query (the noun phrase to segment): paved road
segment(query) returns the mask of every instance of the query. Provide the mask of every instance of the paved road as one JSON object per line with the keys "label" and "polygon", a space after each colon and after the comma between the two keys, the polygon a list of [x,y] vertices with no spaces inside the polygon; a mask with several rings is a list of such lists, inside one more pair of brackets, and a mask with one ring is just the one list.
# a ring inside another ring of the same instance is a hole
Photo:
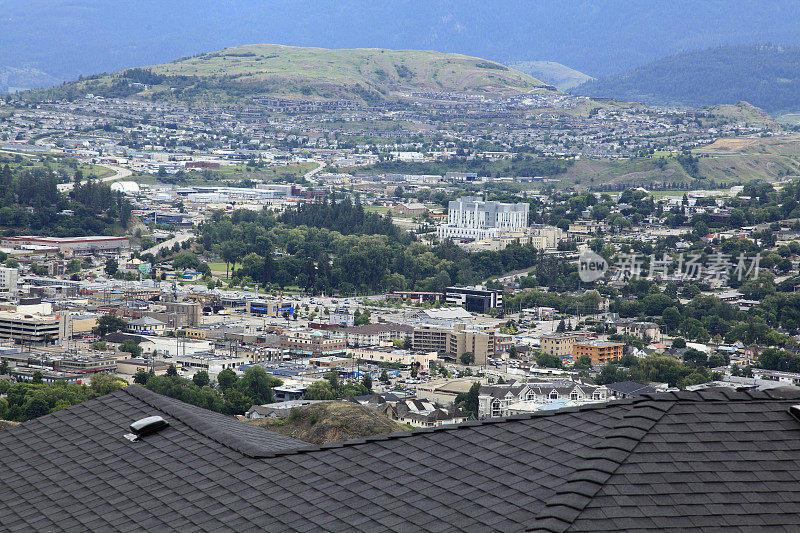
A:
{"label": "paved road", "polygon": [[[115,172],[112,175],[101,179],[98,181],[105,182],[110,182],[128,177],[132,174],[132,170],[117,166],[105,164],[99,164],[96,166],[101,166]],[[74,182],[70,182],[57,185],[59,192],[66,192],[71,191],[74,187]],[[86,183],[85,179],[82,183]]]}
{"label": "paved road", "polygon": [[315,161],[318,165],[318,167],[304,174],[304,179],[308,180],[312,177],[317,173],[321,171],[325,166],[322,162]]}
{"label": "paved road", "polygon": [[179,233],[173,238],[163,242],[155,245],[147,250],[144,250],[140,253],[151,253],[156,256],[162,248],[171,248],[177,243],[179,244],[195,236],[191,233]]}

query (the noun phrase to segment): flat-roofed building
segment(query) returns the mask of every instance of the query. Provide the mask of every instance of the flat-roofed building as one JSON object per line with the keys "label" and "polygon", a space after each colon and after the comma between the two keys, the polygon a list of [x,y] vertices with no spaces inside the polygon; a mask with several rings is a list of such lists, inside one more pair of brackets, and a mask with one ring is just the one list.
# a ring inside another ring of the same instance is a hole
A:
{"label": "flat-roofed building", "polygon": [[7,299],[12,299],[17,297],[18,293],[18,288],[19,272],[17,268],[12,268],[0,267],[0,298]]}
{"label": "flat-roofed building", "polygon": [[475,286],[473,287],[446,287],[445,292],[446,302],[448,306],[464,307],[465,311],[486,314],[492,309],[502,309],[503,299],[503,290],[487,289],[481,286]]}
{"label": "flat-roofed building", "polygon": [[0,311],[0,339],[9,339],[17,343],[28,344],[43,344],[59,342],[65,338],[66,326],[66,316],[62,314],[31,314],[15,311]]}
{"label": "flat-roofed building", "polygon": [[152,370],[157,375],[164,375],[170,366],[160,361],[149,360],[141,358],[132,358],[130,359],[120,359],[116,361],[116,371],[118,374],[129,375],[134,375],[139,371],[149,372]]}
{"label": "flat-roofed building", "polygon": [[18,249],[33,246],[54,248],[63,253],[68,252],[76,254],[91,255],[97,253],[119,253],[130,249],[129,237],[103,236],[71,237],[64,238],[56,237],[22,236],[4,237],[0,243],[5,247]]}
{"label": "flat-roofed building", "polygon": [[553,333],[540,336],[540,350],[543,352],[561,357],[567,356],[571,356],[573,352],[573,345],[576,340],[575,336],[571,334],[561,333]]}
{"label": "flat-roofed building", "polygon": [[356,359],[374,363],[386,363],[399,364],[404,366],[408,366],[419,363],[423,369],[429,368],[430,363],[438,359],[438,353],[434,351],[429,352],[413,350],[404,350],[386,346],[384,347],[365,347],[355,348],[350,350],[350,355]]}
{"label": "flat-roofed building", "polygon": [[378,346],[382,343],[394,340],[399,340],[404,341],[413,339],[413,327],[408,325],[389,323],[377,323],[351,327],[343,330],[346,340],[348,346],[360,347],[367,346]]}
{"label": "flat-roofed building", "polygon": [[250,364],[250,360],[246,357],[228,356],[221,356],[208,353],[197,353],[189,356],[180,356],[176,357],[176,366],[188,368],[192,371],[199,371],[203,370],[209,373],[210,376],[215,377],[223,370],[229,369],[234,370],[241,366]]}
{"label": "flat-roofed building", "polygon": [[619,360],[623,354],[625,343],[606,341],[596,341],[582,341],[573,343],[573,351],[572,353],[573,361],[577,361],[581,356],[589,356],[594,364],[604,364],[613,361]]}
{"label": "flat-roofed building", "polygon": [[466,196],[448,203],[448,223],[437,227],[437,235],[440,240],[449,239],[469,239],[478,240],[496,237],[505,232],[519,232],[528,226],[529,203],[503,203],[491,201],[486,201],[481,197],[474,197]]}
{"label": "flat-roofed building", "polygon": [[344,336],[333,335],[329,335],[318,330],[299,329],[284,332],[281,336],[280,347],[284,354],[295,357],[312,357],[339,356],[346,354],[346,342]]}
{"label": "flat-roofed building", "polygon": [[295,313],[295,308],[292,302],[275,300],[276,301],[258,300],[253,300],[246,303],[246,311],[251,314],[257,316],[282,317],[284,313],[288,313],[288,316],[293,316]]}
{"label": "flat-roofed building", "polygon": [[450,327],[441,327],[430,325],[415,327],[412,340],[412,346],[414,350],[429,352],[436,352],[441,356],[457,359],[467,352],[472,352],[475,364],[485,364],[488,357],[493,357],[496,352],[495,333],[493,329],[484,329],[474,326],[460,323]]}
{"label": "flat-roofed building", "polygon": [[201,308],[200,303],[192,302],[187,302],[167,301],[162,303],[165,307],[165,313],[171,315],[177,315],[180,320],[175,325],[181,324],[193,328],[200,326]]}

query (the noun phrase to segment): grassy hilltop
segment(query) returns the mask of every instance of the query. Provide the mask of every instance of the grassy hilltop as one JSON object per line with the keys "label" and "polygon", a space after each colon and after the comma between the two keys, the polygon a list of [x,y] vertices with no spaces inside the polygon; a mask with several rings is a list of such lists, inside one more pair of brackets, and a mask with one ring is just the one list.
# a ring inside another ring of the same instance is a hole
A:
{"label": "grassy hilltop", "polygon": [[36,96],[48,98],[75,98],[90,93],[103,96],[135,96],[156,99],[177,99],[185,101],[228,101],[247,100],[255,95],[304,100],[329,100],[346,99],[367,102],[398,98],[411,91],[454,91],[481,94],[505,94],[527,92],[541,88],[544,84],[531,76],[494,62],[463,55],[424,51],[372,49],[344,49],[336,50],[261,44],[227,48],[217,52],[202,54],[151,67],[127,69],[116,73],[97,75],[51,89],[30,93]]}

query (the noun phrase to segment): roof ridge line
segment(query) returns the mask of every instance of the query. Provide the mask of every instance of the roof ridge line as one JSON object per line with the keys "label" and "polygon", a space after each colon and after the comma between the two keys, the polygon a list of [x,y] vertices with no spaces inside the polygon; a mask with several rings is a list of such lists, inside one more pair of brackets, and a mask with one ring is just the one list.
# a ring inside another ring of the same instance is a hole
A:
{"label": "roof ridge line", "polygon": [[[228,448],[253,458],[269,457],[281,454],[281,451],[267,450],[254,443],[227,432],[202,414],[194,411],[196,409],[207,411],[206,409],[157,393],[139,385],[130,385],[122,389],[126,393],[171,416],[208,438]],[[300,446],[285,452],[308,451],[309,447],[317,448],[310,444],[304,443],[306,447]],[[219,413],[209,411],[215,415],[226,416]],[[265,428],[258,428],[264,431],[270,431]],[[240,422],[232,418],[231,421]]]}
{"label": "roof ridge line", "polygon": [[[609,434],[601,439],[600,443],[592,447],[585,461],[592,466],[587,468],[577,469],[566,482],[557,488],[554,494],[535,517],[532,525],[526,527],[526,531],[546,531],[552,533],[564,533],[584,511],[586,507],[621,465],[626,461],[641,442],[642,437],[649,433],[661,419],[680,400],[674,399],[658,402],[669,405],[664,409],[659,409],[649,400],[653,409],[661,413],[655,417],[638,414],[633,404],[638,402],[631,403],[631,408],[614,427]],[[614,465],[609,468],[601,468],[601,464]],[[574,496],[579,496],[580,503],[574,502]],[[640,423],[630,423],[636,421]]]}

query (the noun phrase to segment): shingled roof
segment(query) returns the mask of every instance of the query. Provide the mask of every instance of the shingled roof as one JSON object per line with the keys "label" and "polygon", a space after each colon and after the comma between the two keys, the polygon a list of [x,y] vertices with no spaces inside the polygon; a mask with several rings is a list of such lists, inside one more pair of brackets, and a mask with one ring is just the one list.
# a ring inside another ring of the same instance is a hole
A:
{"label": "shingled roof", "polygon": [[[158,395],[135,385],[119,391],[0,432],[0,527],[9,530],[158,530],[383,531],[550,531],[651,530],[723,527],[758,530],[795,529],[800,499],[800,424],[787,410],[800,401],[798,390],[776,389],[763,393],[715,390],[647,395],[635,399],[392,435],[317,447]],[[151,415],[162,415],[170,426],[135,443],[124,438],[132,421]]]}

